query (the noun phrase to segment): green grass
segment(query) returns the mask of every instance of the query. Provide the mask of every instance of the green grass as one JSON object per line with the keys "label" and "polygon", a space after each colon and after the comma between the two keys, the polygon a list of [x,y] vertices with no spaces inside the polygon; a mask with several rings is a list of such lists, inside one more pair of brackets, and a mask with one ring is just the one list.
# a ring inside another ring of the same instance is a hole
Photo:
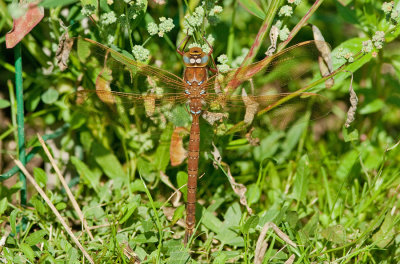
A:
{"label": "green grass", "polygon": [[[104,109],[96,115],[97,105],[83,110],[78,106],[70,105],[70,95],[80,86],[91,90],[103,64],[89,56],[85,62],[77,57],[86,51],[72,50],[67,70],[61,72],[57,66],[47,72],[48,62],[55,64],[55,49],[62,32],[58,19],[68,26],[70,36],[84,36],[109,46],[132,58],[131,51],[134,45],[142,45],[149,50],[150,57],[144,64],[156,65],[161,61],[161,68],[180,76],[184,66],[175,49],[186,33],[184,14],[193,14],[201,3],[196,1],[159,4],[132,5],[116,0],[111,6],[100,0],[101,8],[92,0],[94,7],[87,31],[84,26],[81,1],[62,6],[45,0],[46,17],[22,42],[25,113],[28,168],[95,263],[133,263],[133,255],[145,263],[400,263],[399,206],[400,171],[399,124],[400,72],[398,51],[400,28],[382,10],[382,3],[367,1],[319,1],[301,3],[291,17],[279,17],[279,10],[285,2],[223,1],[223,13],[210,17],[195,30],[195,40],[201,42],[201,32],[214,35],[214,58],[226,53],[231,64],[238,57],[244,58],[243,47],[254,53],[245,58],[244,64],[259,61],[269,46],[269,29],[279,18],[292,32],[292,42],[279,41],[278,50],[313,38],[312,32],[303,24],[310,23],[319,27],[325,39],[333,48],[333,67],[353,72],[354,76],[353,87],[359,98],[356,119],[349,128],[344,128],[349,100],[350,73],[343,71],[334,76],[336,85],[328,89],[320,79],[317,67],[309,68],[311,74],[290,82],[287,88],[292,92],[311,83],[311,90],[323,96],[304,105],[304,112],[291,113],[297,118],[287,125],[277,122],[286,120],[278,110],[260,114],[244,132],[227,133],[243,124],[243,111],[232,111],[227,121],[211,125],[201,118],[201,139],[195,234],[187,247],[183,246],[187,171],[186,161],[175,167],[170,165],[170,145],[173,128],[178,126],[190,128],[190,117],[183,106],[171,109],[161,104],[151,119],[140,103],[132,108]],[[19,191],[23,184],[15,176],[0,185],[0,263],[89,263],[41,196],[28,184],[28,206],[21,206]],[[0,115],[6,122],[0,122],[0,172],[5,173],[15,165],[7,154],[16,155],[16,110],[15,97],[11,83],[14,73],[12,52],[3,50],[0,46],[0,86],[9,88],[0,91]],[[85,230],[65,191],[57,179],[33,131],[49,135],[45,138],[85,217],[94,239]],[[142,93],[150,89],[147,79],[121,72],[119,67],[112,74],[119,91]],[[360,56],[351,64],[335,56],[342,47],[355,55],[362,49],[364,40],[372,39],[376,31],[385,31],[384,47]],[[152,22],[160,24],[160,17],[172,18],[176,28],[164,33],[163,37],[148,35],[147,25]],[[1,7],[0,30],[4,35],[12,25],[11,16]],[[256,94],[264,87],[265,76],[254,76]],[[104,14],[115,11],[116,21],[106,26]],[[267,75],[268,80],[297,73],[296,68],[289,72]],[[255,126],[252,138],[260,140],[254,146],[245,133]],[[327,107],[330,115],[314,120],[314,115],[323,116]],[[187,148],[188,134],[183,136],[183,146]],[[183,193],[179,200],[174,192],[177,188]],[[214,2],[208,2],[208,13],[214,6]],[[43,46],[49,50],[50,56],[43,52]],[[32,159],[34,153],[43,160]],[[399,0],[393,6],[400,9]]]}

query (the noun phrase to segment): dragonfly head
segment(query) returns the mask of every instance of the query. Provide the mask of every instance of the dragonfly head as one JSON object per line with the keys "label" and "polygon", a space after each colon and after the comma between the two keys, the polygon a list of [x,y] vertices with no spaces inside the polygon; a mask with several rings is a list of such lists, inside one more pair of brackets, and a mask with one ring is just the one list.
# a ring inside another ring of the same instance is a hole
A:
{"label": "dragonfly head", "polygon": [[186,67],[204,67],[208,64],[209,58],[208,54],[203,52],[203,51],[201,48],[197,47],[191,47],[189,51],[185,53],[183,57],[184,63]]}

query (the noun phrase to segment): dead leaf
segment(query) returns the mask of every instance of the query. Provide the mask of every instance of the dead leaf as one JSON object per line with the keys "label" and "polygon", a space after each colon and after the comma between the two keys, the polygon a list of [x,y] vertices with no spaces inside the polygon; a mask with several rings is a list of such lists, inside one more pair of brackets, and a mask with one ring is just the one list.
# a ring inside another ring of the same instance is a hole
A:
{"label": "dead leaf", "polygon": [[67,29],[64,27],[66,31],[62,34],[59,40],[59,43],[58,48],[56,52],[56,58],[57,64],[59,67],[61,71],[63,71],[68,68],[68,64],[67,64],[69,56],[70,53],[73,45],[73,39],[70,38]]}
{"label": "dead leaf", "polygon": [[[330,75],[333,71],[333,65],[332,61],[331,50],[329,46],[325,41],[323,36],[320,30],[314,25],[312,25],[313,34],[314,38],[316,41],[316,46],[320,53],[320,55],[318,59],[321,75],[325,77],[326,76]],[[325,81],[325,84],[326,88],[331,88],[334,84],[334,80],[335,79],[331,78]]]}
{"label": "dead leaf", "polygon": [[29,4],[22,4],[27,6],[27,12],[22,16],[18,18],[13,20],[13,27],[11,31],[6,34],[6,48],[13,48],[43,19],[44,15],[44,7],[38,7],[34,2]]}
{"label": "dead leaf", "polygon": [[124,243],[123,244],[123,251],[125,256],[129,259],[129,263],[136,264],[140,264],[141,262],[141,261],[138,255],[132,250],[127,242],[126,242]]}
{"label": "dead leaf", "polygon": [[261,264],[263,261],[264,256],[268,245],[264,240],[267,233],[270,228],[272,228],[279,237],[284,241],[290,245],[295,248],[297,248],[297,244],[295,243],[283,232],[272,222],[267,222],[263,227],[260,233],[259,237],[257,241],[255,253],[255,264]]}
{"label": "dead leaf", "polygon": [[183,145],[182,133],[184,134],[186,133],[187,135],[188,131],[183,127],[176,127],[173,132],[171,137],[170,152],[170,157],[171,165],[173,166],[177,166],[181,164],[185,160],[187,156],[187,152]]}
{"label": "dead leaf", "polygon": [[245,114],[244,121],[246,124],[250,124],[253,120],[258,110],[259,105],[260,104],[248,97],[246,92],[243,88],[242,93],[242,99],[245,105],[246,109]]}
{"label": "dead leaf", "polygon": [[277,26],[273,25],[271,28],[270,33],[270,38],[271,44],[268,48],[266,53],[264,53],[268,56],[272,56],[276,49],[276,46],[279,34],[279,28]]}
{"label": "dead leaf", "polygon": [[228,117],[228,113],[220,113],[214,112],[204,111],[202,115],[202,116],[206,121],[212,125],[216,122],[222,122],[223,119]]}
{"label": "dead leaf", "polygon": [[160,171],[161,181],[167,185],[169,187],[174,190],[174,192],[173,194],[168,200],[172,199],[172,197],[174,197],[172,203],[174,207],[178,207],[180,205],[179,202],[181,198],[182,194],[179,190],[180,189],[175,188],[175,187],[171,182],[169,178],[164,172]]}
{"label": "dead leaf", "polygon": [[254,146],[258,146],[260,141],[260,139],[258,138],[253,138],[252,135],[253,130],[254,132],[254,128],[253,126],[247,134],[246,133],[246,138],[250,144],[250,145]]}
{"label": "dead leaf", "polygon": [[223,166],[222,165],[226,168],[227,172],[227,176],[230,184],[234,192],[238,195],[240,199],[240,203],[245,206],[249,214],[252,214],[252,209],[249,207],[245,196],[247,189],[243,184],[236,183],[235,179],[234,178],[231,173],[230,168],[227,164],[221,162],[222,158],[217,147],[216,147],[214,143],[212,143],[214,149],[215,150],[210,153],[213,155],[215,161],[214,166],[219,165]]}
{"label": "dead leaf", "polygon": [[358,102],[358,98],[354,90],[352,85],[353,81],[353,73],[351,73],[351,80],[349,89],[350,97],[350,101],[351,105],[347,113],[347,117],[345,125],[345,126],[347,129],[350,125],[355,119],[355,115],[357,108]]}

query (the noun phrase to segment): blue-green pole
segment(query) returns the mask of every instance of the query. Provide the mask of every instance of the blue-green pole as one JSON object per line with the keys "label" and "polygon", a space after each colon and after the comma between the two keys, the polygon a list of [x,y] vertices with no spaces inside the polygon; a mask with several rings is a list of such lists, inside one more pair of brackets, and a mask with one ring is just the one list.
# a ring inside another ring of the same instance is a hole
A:
{"label": "blue-green pole", "polygon": [[[25,167],[26,161],[25,138],[24,129],[24,110],[23,91],[22,68],[21,48],[21,44],[19,43],[14,47],[15,65],[15,81],[16,91],[17,113],[18,149],[19,159]],[[26,205],[27,201],[26,194],[26,179],[24,174],[20,171],[20,178],[22,185],[20,192],[21,196],[21,205]]]}

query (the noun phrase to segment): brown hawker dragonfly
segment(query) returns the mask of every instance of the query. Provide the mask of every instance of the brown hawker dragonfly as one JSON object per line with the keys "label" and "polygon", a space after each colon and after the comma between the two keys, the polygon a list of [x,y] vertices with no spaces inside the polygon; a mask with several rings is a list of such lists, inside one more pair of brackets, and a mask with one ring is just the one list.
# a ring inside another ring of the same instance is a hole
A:
{"label": "brown hawker dragonfly", "polygon": [[[267,112],[273,122],[286,123],[300,117],[318,101],[325,102],[324,97],[307,91],[307,87],[301,83],[302,89],[297,89],[293,92],[282,92],[282,87],[290,86],[290,81],[301,77],[310,77],[312,63],[318,60],[319,52],[317,46],[325,43],[316,41],[303,42],[283,50],[258,62],[223,73],[219,73],[212,57],[213,48],[207,54],[200,48],[194,47],[185,52],[189,37],[186,37],[179,45],[177,51],[182,57],[185,68],[182,78],[166,70],[136,61],[128,54],[122,54],[104,45],[89,39],[81,38],[74,39],[78,58],[85,65],[96,64],[98,68],[97,72],[89,72],[95,82],[94,89],[81,90],[75,93],[74,100],[79,104],[91,101],[109,106],[113,105],[124,109],[141,108],[150,116],[165,105],[186,105],[187,112],[192,116],[188,148],[188,172],[186,216],[186,230],[184,240],[185,245],[193,233],[196,221],[195,217],[196,195],[200,146],[200,116],[211,123],[224,117],[225,111],[243,111],[242,119],[226,133],[231,133],[247,127],[256,118]],[[320,108],[311,111],[315,118],[326,115],[330,111]],[[120,87],[128,85],[136,92],[128,93],[112,90],[113,87]],[[134,84],[126,84],[127,78]],[[161,88],[162,92],[156,92],[156,88]],[[180,49],[184,41],[185,45]],[[124,71],[126,76],[120,73]]]}

